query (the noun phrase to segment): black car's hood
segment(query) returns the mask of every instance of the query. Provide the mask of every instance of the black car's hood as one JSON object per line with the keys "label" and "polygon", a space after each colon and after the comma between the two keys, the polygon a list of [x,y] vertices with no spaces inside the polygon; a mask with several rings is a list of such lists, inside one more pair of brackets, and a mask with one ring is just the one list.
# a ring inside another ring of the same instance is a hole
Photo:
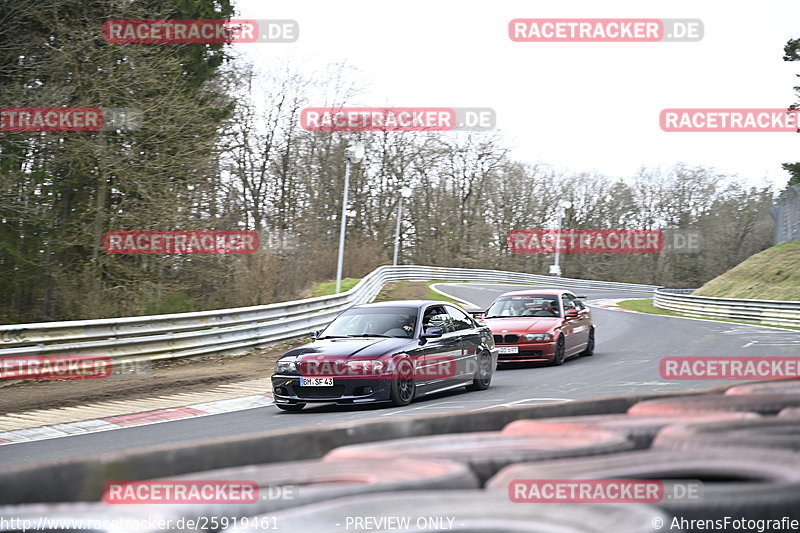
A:
{"label": "black car's hood", "polygon": [[414,341],[410,339],[367,337],[355,337],[353,338],[325,339],[318,340],[287,352],[283,357],[294,357],[298,356],[302,359],[313,357],[315,358],[320,355],[336,358],[355,359],[368,359],[401,352],[414,346]]}

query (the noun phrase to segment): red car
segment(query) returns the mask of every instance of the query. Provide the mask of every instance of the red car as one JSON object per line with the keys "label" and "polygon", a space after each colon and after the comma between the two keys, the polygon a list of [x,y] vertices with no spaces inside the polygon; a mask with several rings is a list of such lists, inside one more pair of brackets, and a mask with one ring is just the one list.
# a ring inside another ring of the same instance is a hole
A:
{"label": "red car", "polygon": [[589,308],[570,291],[561,289],[539,289],[535,291],[521,291],[505,293],[496,299],[486,311],[470,310],[477,319],[482,319],[490,328],[499,351],[498,363],[521,362],[549,362],[555,365],[561,365],[569,357],[580,355],[587,356],[593,355],[595,344],[595,328]]}

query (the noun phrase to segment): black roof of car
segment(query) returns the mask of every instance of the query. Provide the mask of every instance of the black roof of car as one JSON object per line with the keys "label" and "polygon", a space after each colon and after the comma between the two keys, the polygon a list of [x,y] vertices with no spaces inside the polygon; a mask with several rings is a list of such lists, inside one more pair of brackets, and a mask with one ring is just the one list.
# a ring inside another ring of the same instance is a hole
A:
{"label": "black roof of car", "polygon": [[360,304],[353,307],[354,308],[388,307],[416,307],[418,308],[433,304],[440,305],[450,303],[448,302],[433,300],[397,300],[395,301],[390,301],[376,302],[364,304]]}

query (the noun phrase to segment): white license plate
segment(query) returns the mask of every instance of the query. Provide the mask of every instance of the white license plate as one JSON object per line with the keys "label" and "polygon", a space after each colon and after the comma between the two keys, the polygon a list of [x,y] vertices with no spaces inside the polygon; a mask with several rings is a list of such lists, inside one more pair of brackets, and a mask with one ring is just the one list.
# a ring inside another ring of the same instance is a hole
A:
{"label": "white license plate", "polygon": [[334,378],[314,378],[300,377],[300,386],[334,386]]}
{"label": "white license plate", "polygon": [[513,347],[498,347],[500,355],[501,354],[518,354],[519,352],[519,348],[515,346],[511,346]]}

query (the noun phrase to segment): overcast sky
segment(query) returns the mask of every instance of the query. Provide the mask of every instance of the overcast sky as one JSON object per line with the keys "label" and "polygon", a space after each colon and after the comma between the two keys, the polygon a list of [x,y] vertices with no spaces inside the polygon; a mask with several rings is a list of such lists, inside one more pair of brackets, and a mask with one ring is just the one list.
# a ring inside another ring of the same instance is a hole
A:
{"label": "overcast sky", "polygon": [[[236,48],[264,71],[288,58],[308,71],[344,60],[364,73],[360,82],[369,89],[352,104],[368,106],[491,107],[497,112],[497,125],[516,159],[542,162],[573,171],[594,170],[613,176],[630,176],[641,166],[669,166],[679,161],[714,167],[755,185],[765,177],[781,187],[787,178],[779,163],[800,160],[800,133],[665,133],[659,127],[659,111],[664,108],[783,108],[795,101],[793,86],[799,84],[800,62],[783,62],[783,46],[789,38],[800,37],[800,2],[796,0],[657,0],[589,0],[521,1],[407,0],[393,2],[369,0],[236,0],[240,18],[298,20],[301,38],[293,44],[236,44]],[[507,37],[507,24],[513,18],[700,18],[706,32],[701,42],[675,43],[514,43]]]}

